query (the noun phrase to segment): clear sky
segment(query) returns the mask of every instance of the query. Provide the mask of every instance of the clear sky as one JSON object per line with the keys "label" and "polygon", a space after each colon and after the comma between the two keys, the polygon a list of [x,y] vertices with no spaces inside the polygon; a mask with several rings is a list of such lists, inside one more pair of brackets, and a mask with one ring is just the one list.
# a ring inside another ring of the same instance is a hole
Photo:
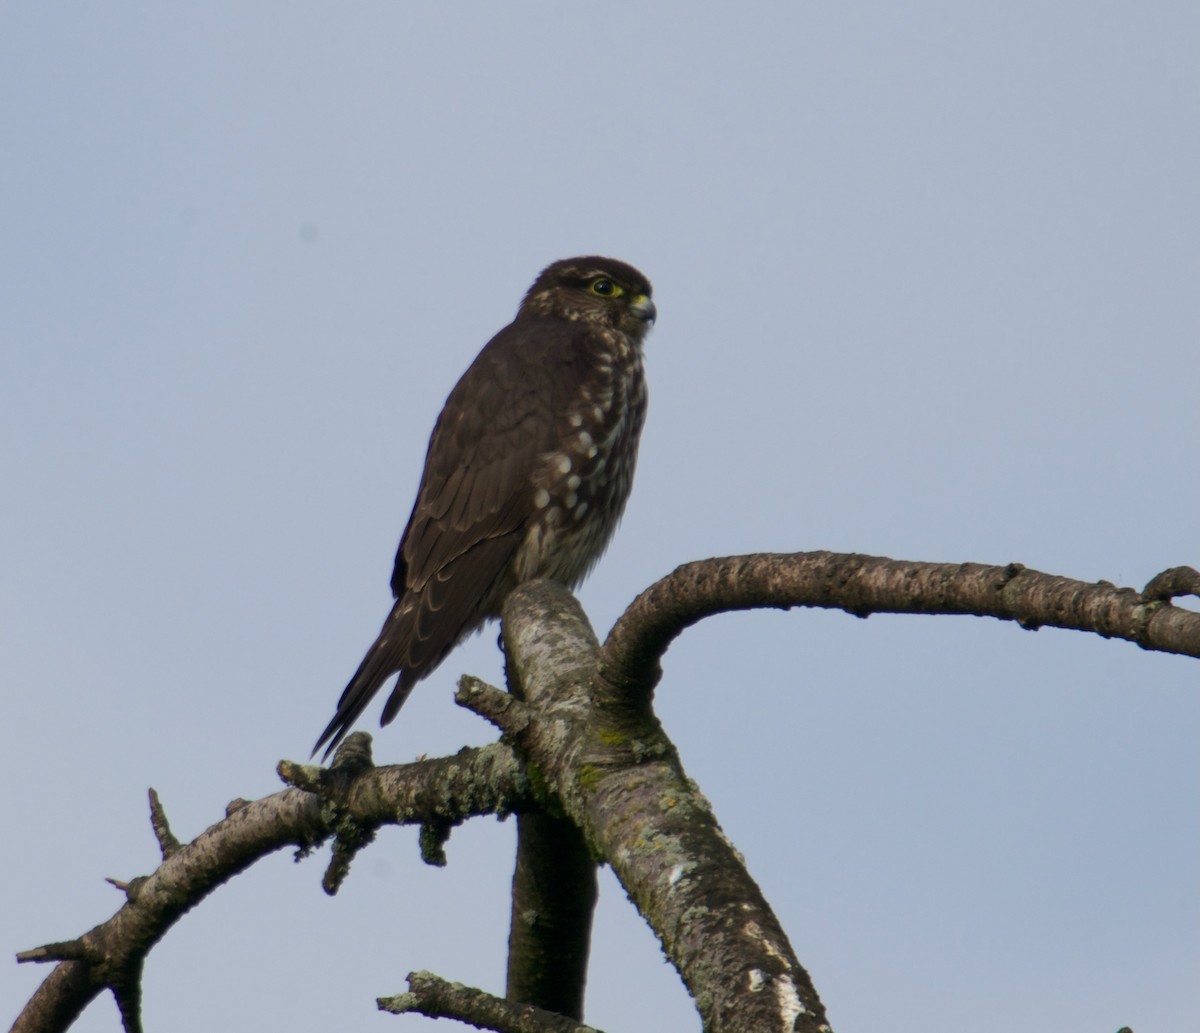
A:
{"label": "clear sky", "polygon": [[[2,954],[79,934],[121,903],[102,878],[145,874],[157,861],[144,796],[155,785],[183,839],[220,818],[228,800],[274,792],[277,759],[304,758],[388,609],[387,581],[436,412],[460,373],[548,261],[585,252],[632,261],[654,280],[660,320],[647,345],[652,404],[627,519],[580,597],[602,635],[639,590],[683,560],[748,551],[834,549],[922,560],[1008,563],[1139,587],[1165,566],[1199,563],[1200,8],[1192,2],[794,3],[31,3],[0,4],[0,522],[5,550],[0,602],[8,786],[0,880]],[[839,1031],[1191,1031],[1200,1026],[1200,666],[1087,636],[968,618],[871,617],[799,611],[718,617],[688,632],[669,652],[657,702],[667,730],[789,932]],[[378,1016],[373,1002],[418,967],[501,993],[514,827],[487,820],[455,832],[445,871],[420,864],[414,830],[386,831],[333,901],[318,889],[324,860],[268,859],[188,915],[149,958],[144,1003],[147,1029],[428,1030],[427,1019]],[[692,1004],[610,874],[604,873],[587,1018],[613,1031],[698,1030]],[[500,680],[494,629],[456,651],[375,742],[380,762],[491,741],[492,730],[451,702],[460,672]],[[0,1018],[13,1015],[47,970],[0,961]],[[76,1028],[91,1033],[118,1025],[106,998]]]}

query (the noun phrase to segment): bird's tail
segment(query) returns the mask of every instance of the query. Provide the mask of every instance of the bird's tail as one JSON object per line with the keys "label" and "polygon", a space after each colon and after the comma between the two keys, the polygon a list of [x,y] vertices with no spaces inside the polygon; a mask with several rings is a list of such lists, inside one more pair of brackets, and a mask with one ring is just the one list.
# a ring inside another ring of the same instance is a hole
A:
{"label": "bird's tail", "polygon": [[[395,608],[340,697],[335,714],[318,739],[312,751],[314,756],[325,745],[322,762],[327,760],[386,681],[402,667],[403,645],[397,640],[397,628],[403,626],[403,622],[394,620],[400,607],[412,604],[403,600],[396,601]],[[398,711],[397,695],[402,703],[412,686],[402,675],[400,682],[389,701],[389,707]]]}

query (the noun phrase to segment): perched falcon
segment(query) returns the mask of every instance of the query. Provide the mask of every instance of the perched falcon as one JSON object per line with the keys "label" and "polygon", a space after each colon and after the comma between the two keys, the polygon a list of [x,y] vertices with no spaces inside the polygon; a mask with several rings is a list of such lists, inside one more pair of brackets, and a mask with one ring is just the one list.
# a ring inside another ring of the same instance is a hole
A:
{"label": "perched falcon", "polygon": [[623,262],[600,256],[558,260],[543,271],[524,298],[513,322],[490,339],[449,396],[432,432],[417,498],[397,552],[391,584],[395,602],[379,634],[341,696],[336,713],[313,748],[332,752],[386,680],[398,672],[400,676],[383,710],[382,725],[393,720],[415,683],[430,674],[462,638],[499,613],[505,596],[520,582],[544,576],[574,587],[603,553],[628,500],[647,401],[641,346],[656,314],[647,277]]}

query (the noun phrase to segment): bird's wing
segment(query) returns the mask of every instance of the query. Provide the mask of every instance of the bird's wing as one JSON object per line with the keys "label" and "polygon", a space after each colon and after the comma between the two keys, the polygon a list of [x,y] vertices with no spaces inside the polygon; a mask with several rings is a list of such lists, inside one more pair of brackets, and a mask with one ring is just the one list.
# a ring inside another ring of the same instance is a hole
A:
{"label": "bird's wing", "polygon": [[558,421],[579,392],[586,372],[586,327],[560,320],[517,320],[494,337],[452,390],[432,433],[418,496],[398,550],[391,584],[396,601],[379,635],[340,698],[336,712],[313,751],[329,741],[328,757],[386,680],[398,670],[401,676],[385,707],[382,724],[394,718],[414,684],[434,669],[463,636],[476,628],[486,616],[492,590],[523,542],[534,505],[532,476],[540,460],[555,447]]}
{"label": "bird's wing", "polygon": [[510,535],[486,539],[452,560],[429,580],[420,594],[414,598],[415,609],[406,622],[408,636],[399,679],[385,705],[380,723],[385,726],[395,717],[417,681],[436,668],[463,635],[479,625],[480,592],[486,593],[507,564],[520,542],[520,532],[514,532]]}
{"label": "bird's wing", "polygon": [[[586,370],[580,340],[587,337],[587,329],[565,321],[529,320],[514,322],[493,338],[451,392],[432,434],[417,500],[399,547],[391,586],[398,599],[406,590],[419,593],[436,576],[450,571],[452,563],[485,540],[503,538],[510,544],[509,556],[502,557],[499,550],[486,550],[495,564],[494,577],[518,548],[533,507],[533,474],[542,457],[555,448],[559,419],[579,390]],[[476,575],[483,575],[482,558],[471,565]]]}
{"label": "bird's wing", "polygon": [[418,680],[435,668],[474,621],[478,598],[464,588],[471,585],[490,585],[513,552],[512,536],[486,539],[450,562],[429,581],[420,595],[406,594],[396,601],[378,636],[341,695],[335,714],[314,746],[314,753],[328,741],[325,758],[333,751],[389,677],[400,670],[400,677],[384,708],[381,725],[391,722]]}

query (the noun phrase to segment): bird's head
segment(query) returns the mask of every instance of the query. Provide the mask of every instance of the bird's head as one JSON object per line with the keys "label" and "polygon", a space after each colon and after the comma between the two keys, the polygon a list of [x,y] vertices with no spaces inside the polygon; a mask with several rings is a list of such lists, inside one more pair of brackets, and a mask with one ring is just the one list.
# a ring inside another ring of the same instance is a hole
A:
{"label": "bird's head", "polygon": [[547,267],[532,285],[521,305],[521,313],[535,316],[564,318],[596,324],[620,330],[640,341],[656,319],[656,307],[651,299],[652,289],[647,278],[635,268],[619,260],[593,256],[559,260]]}

